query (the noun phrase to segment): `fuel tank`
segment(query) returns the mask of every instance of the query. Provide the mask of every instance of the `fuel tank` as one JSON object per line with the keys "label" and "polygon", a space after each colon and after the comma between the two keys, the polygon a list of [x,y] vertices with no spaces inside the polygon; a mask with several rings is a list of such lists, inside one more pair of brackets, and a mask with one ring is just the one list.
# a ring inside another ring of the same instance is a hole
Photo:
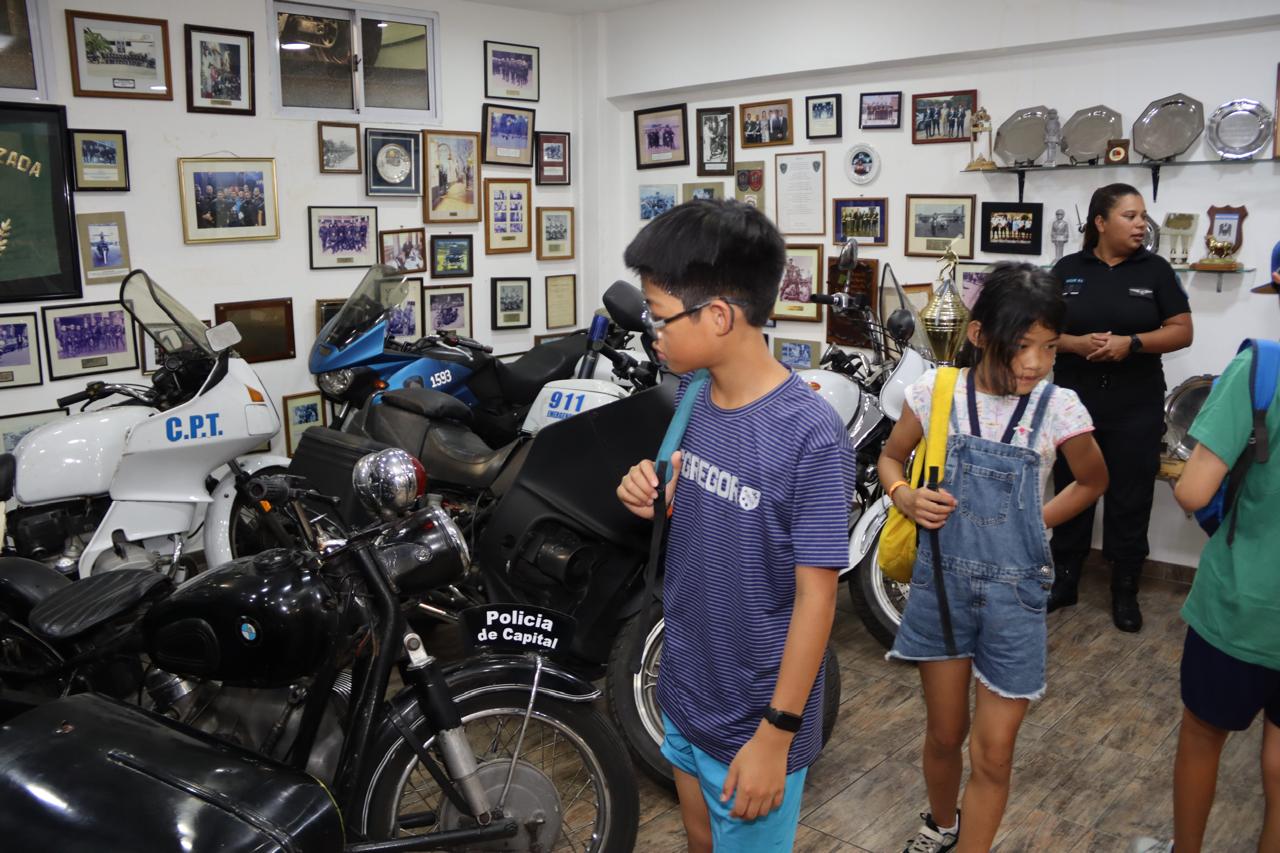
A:
{"label": "fuel tank", "polygon": [[26,435],[13,451],[16,458],[15,496],[21,504],[29,505],[108,493],[132,427],[155,414],[155,410],[142,406],[122,406],[80,414],[39,427]]}

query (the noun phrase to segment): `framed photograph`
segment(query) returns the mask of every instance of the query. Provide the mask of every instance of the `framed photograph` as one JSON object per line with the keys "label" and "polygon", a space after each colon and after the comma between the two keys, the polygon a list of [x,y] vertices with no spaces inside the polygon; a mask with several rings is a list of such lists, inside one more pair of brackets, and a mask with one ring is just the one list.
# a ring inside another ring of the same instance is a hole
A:
{"label": "framed photograph", "polygon": [[698,109],[695,114],[695,125],[697,136],[697,175],[702,176],[731,176],[734,168],[733,138],[734,106]]}
{"label": "framed photograph", "polygon": [[173,100],[167,20],[125,16],[83,11],[66,10],[65,15],[71,65],[73,92],[76,97],[106,97],[166,100]]}
{"label": "framed photograph", "polygon": [[530,311],[531,291],[530,278],[505,278],[493,277],[491,281],[491,329],[495,331],[501,330],[530,328],[531,310]]}
{"label": "framed photograph", "polygon": [[76,228],[69,176],[71,159],[64,107],[44,104],[0,103],[0,138],[8,152],[0,173],[0,194],[4,207],[0,214],[0,302],[22,302],[77,298],[81,295]]}
{"label": "framed photograph", "polygon": [[723,182],[712,181],[708,182],[693,182],[681,184],[681,203],[697,200],[717,200],[725,198],[725,190]]}
{"label": "framed photograph", "polygon": [[231,321],[235,324],[243,339],[234,347],[244,360],[251,363],[290,359],[295,357],[295,343],[292,300],[288,298],[271,299],[214,304],[215,324]]}
{"label": "framed photograph", "polygon": [[792,144],[793,140],[792,99],[751,103],[740,105],[739,110],[741,148],[745,148]]}
{"label": "framed photograph", "polygon": [[418,273],[426,271],[427,256],[425,232],[423,228],[409,228],[378,232],[381,251],[381,263],[401,273]]}
{"label": "framed photograph", "polygon": [[642,169],[684,165],[689,163],[687,119],[687,111],[685,103],[634,111],[635,144],[637,169]]}
{"label": "framed photograph", "polygon": [[906,255],[918,257],[942,257],[954,241],[957,257],[964,259],[973,259],[974,218],[976,201],[975,195],[907,195],[905,219]]}
{"label": "framed photograph", "polygon": [[763,211],[765,207],[765,165],[763,161],[754,161],[750,162],[736,162],[735,167],[735,199]]}
{"label": "framed photograph", "polygon": [[[827,263],[827,293],[859,294],[865,297],[873,316],[878,316],[879,298],[879,263],[877,259],[860,258],[854,268],[846,273],[839,270],[839,257],[829,257]],[[874,346],[867,324],[858,318],[849,317],[827,305],[826,309],[827,329],[826,342],[844,346],[870,348]]]}
{"label": "framed photograph", "polygon": [[575,326],[577,322],[576,276],[571,274],[546,276],[545,284],[546,329],[555,329]]}
{"label": "framed photograph", "polygon": [[423,278],[408,278],[409,287],[405,299],[397,306],[391,309],[388,318],[387,337],[398,342],[413,342],[425,335],[425,316],[423,298]]}
{"label": "framed photograph", "polygon": [[970,137],[967,131],[968,121],[976,108],[977,89],[918,94],[912,94],[912,144],[954,143],[968,142]]}
{"label": "framed photograph", "polygon": [[983,227],[980,247],[984,253],[1003,253],[1029,255],[1040,255],[1042,251],[1043,221],[1043,203],[1021,203],[983,202],[981,209]]}
{"label": "framed photograph", "polygon": [[639,209],[641,221],[648,221],[672,209],[676,206],[677,193],[679,188],[677,184],[642,184],[639,188]]}
{"label": "framed photograph", "polygon": [[333,299],[317,299],[315,311],[316,317],[316,331],[317,337],[328,322],[334,318],[345,304],[347,300],[344,298],[335,298]]}
{"label": "framed photograph", "polygon": [[280,235],[278,216],[275,158],[226,158],[179,158],[178,163],[184,240],[186,244],[278,239]]}
{"label": "framed photograph", "polygon": [[571,179],[570,137],[569,132],[544,132],[540,131],[535,133],[536,147],[536,158],[535,181],[536,185],[570,185]]}
{"label": "framed photograph", "polygon": [[826,192],[825,151],[775,155],[775,221],[782,234],[812,235],[824,235],[826,231]]}
{"label": "framed photograph", "polygon": [[535,110],[492,104],[483,104],[481,125],[483,133],[482,156],[483,163],[498,165],[533,166],[533,138],[535,123]]}
{"label": "framed photograph", "polygon": [[359,124],[332,122],[317,122],[317,132],[319,167],[320,173],[353,174],[361,174],[363,170],[361,151],[361,136]]}
{"label": "framed photograph", "polygon": [[423,197],[423,218],[426,223],[455,222],[479,222],[481,213],[479,194],[481,171],[479,159],[480,134],[471,132],[425,130],[423,136],[427,191]]}
{"label": "framed photograph", "polygon": [[82,268],[86,284],[107,284],[122,282],[131,270],[125,215],[122,211],[100,213],[81,213],[76,216]]}
{"label": "framed photograph", "polygon": [[378,262],[377,225],[377,208],[373,206],[343,207],[308,206],[310,269],[327,269],[369,267]]}
{"label": "framed photograph", "polygon": [[71,157],[74,165],[73,172],[74,189],[78,192],[107,191],[128,191],[130,187],[126,135],[124,130],[71,130]]}
{"label": "framed photograph", "polygon": [[585,334],[586,330],[582,329],[572,329],[574,330],[560,331],[544,334],[534,335],[534,347],[544,343],[551,343],[565,339],[581,333]]}
{"label": "framed photograph", "polygon": [[897,129],[901,127],[902,91],[890,92],[861,93],[859,104],[859,129]]}
{"label": "framed photograph", "polygon": [[431,278],[471,277],[473,273],[473,237],[469,235],[449,235],[431,234],[430,238]]}
{"label": "framed photograph", "polygon": [[22,438],[35,429],[69,416],[67,407],[7,415],[0,415],[0,438],[3,446],[0,452],[12,453]]}
{"label": "framed photograph", "polygon": [[529,179],[485,179],[484,184],[486,207],[486,235],[485,244],[486,254],[497,254],[527,252],[531,250],[528,222],[528,216],[531,185]]}
{"label": "framed photograph", "polygon": [[0,314],[0,390],[42,384],[42,374],[40,362],[38,332],[39,322],[36,312],[13,314]]}
{"label": "framed photograph", "polygon": [[838,94],[806,96],[806,136],[811,139],[832,138],[839,139],[842,135],[842,95]]}
{"label": "framed photograph", "polygon": [[323,395],[318,391],[283,396],[282,407],[284,415],[285,439],[285,448],[288,456],[292,457],[296,451],[303,432],[312,426],[328,426],[327,413],[323,404]]}
{"label": "framed photograph", "polygon": [[875,198],[860,197],[832,199],[833,242],[839,246],[852,240],[860,245],[871,246],[888,246],[887,231],[888,218],[887,207],[888,199],[883,197]]}
{"label": "framed photograph", "polygon": [[428,285],[423,288],[424,311],[427,332],[449,331],[463,337],[473,338],[472,309],[472,292],[470,284],[456,285]]}
{"label": "framed photograph", "polygon": [[252,32],[199,26],[187,24],[185,28],[187,111],[251,116],[255,114],[254,36]]}
{"label": "framed photograph", "polygon": [[967,308],[971,311],[979,296],[985,283],[985,279],[990,269],[990,265],[984,262],[962,262],[957,264],[956,275],[956,284],[963,302]]}
{"label": "framed photograph", "polygon": [[791,320],[820,323],[822,319],[819,305],[808,301],[811,295],[822,292],[823,262],[823,247],[819,244],[787,245],[786,250],[786,260],[777,298],[771,319],[778,320]]}
{"label": "framed photograph", "polygon": [[373,128],[366,128],[364,132],[365,176],[366,194],[370,196],[418,196],[422,193],[420,148],[421,132]]}
{"label": "framed photograph", "polygon": [[817,368],[821,359],[822,345],[819,341],[779,338],[775,337],[772,342],[774,356],[778,361],[794,370]]}
{"label": "framed photograph", "polygon": [[42,309],[42,321],[50,379],[63,379],[86,375],[137,369],[138,363],[134,323],[121,304],[114,302],[80,303]]}
{"label": "framed photograph", "polygon": [[538,244],[536,256],[538,260],[566,260],[575,258],[575,216],[573,207],[537,207],[535,211],[538,224]]}
{"label": "framed photograph", "polygon": [[539,47],[484,40],[484,53],[485,97],[510,100],[538,101],[540,97],[539,67],[540,63],[540,51]]}

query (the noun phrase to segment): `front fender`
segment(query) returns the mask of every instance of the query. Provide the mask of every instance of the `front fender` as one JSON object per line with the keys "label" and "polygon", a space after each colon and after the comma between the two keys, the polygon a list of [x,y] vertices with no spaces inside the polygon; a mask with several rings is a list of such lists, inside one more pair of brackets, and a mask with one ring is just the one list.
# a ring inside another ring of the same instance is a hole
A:
{"label": "front fender", "polygon": [[858,566],[872,547],[887,517],[890,504],[887,494],[867,508],[858,519],[850,536],[849,549],[849,558],[846,566],[838,574],[843,577]]}
{"label": "front fender", "polygon": [[[483,654],[446,665],[442,670],[456,702],[481,694],[514,689],[528,689],[532,686],[536,666],[533,657],[517,655]],[[539,692],[557,699],[574,702],[590,702],[600,697],[600,691],[589,682],[550,661],[544,661],[539,683]]]}
{"label": "front fender", "polygon": [[[203,548],[207,565],[211,568],[221,565],[233,559],[230,546],[230,532],[232,508],[236,497],[235,474],[229,473],[218,482],[211,495],[212,501],[207,508],[204,521]],[[247,474],[252,475],[270,467],[287,469],[290,463],[289,458],[268,454],[255,454],[239,457],[235,460]]]}

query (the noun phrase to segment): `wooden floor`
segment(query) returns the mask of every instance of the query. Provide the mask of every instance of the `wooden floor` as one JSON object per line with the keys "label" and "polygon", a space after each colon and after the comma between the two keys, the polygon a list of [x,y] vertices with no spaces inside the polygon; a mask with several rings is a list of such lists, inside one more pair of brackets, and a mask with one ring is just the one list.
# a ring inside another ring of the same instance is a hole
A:
{"label": "wooden floor", "polygon": [[[1180,715],[1178,669],[1185,627],[1177,614],[1189,587],[1168,581],[1144,579],[1141,601],[1147,624],[1139,634],[1122,634],[1111,625],[1106,579],[1097,570],[1086,574],[1080,605],[1049,616],[1048,693],[1032,706],[1018,743],[1009,804],[995,850],[1125,853],[1132,838],[1145,834],[1172,837],[1172,767]],[[842,706],[833,738],[809,774],[795,850],[810,853],[842,851],[899,852],[920,824],[919,813],[928,809],[919,763],[925,712],[914,667],[883,661],[883,651],[850,611],[844,587],[834,632],[843,678]],[[1213,853],[1254,851],[1264,812],[1258,766],[1261,720],[1250,731],[1231,737],[1225,751],[1205,848]],[[636,850],[651,853],[685,850],[683,831],[674,797],[645,779],[642,784],[642,822]]]}

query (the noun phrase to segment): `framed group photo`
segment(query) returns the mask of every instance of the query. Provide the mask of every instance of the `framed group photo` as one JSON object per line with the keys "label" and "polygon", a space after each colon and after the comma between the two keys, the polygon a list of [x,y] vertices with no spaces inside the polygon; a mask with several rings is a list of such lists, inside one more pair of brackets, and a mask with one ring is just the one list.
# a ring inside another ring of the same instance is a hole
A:
{"label": "framed group photo", "polygon": [[575,255],[575,215],[573,207],[537,207],[535,211],[538,224],[538,243],[536,256],[538,260],[566,260],[573,259]]}
{"label": "framed group photo", "polygon": [[292,300],[288,298],[269,299],[214,304],[214,323],[219,324],[230,321],[234,323],[241,336],[241,340],[234,348],[246,362],[254,363],[295,358],[295,342]]}
{"label": "framed group photo", "polygon": [[725,198],[725,188],[723,182],[715,181],[689,182],[681,185],[681,203],[697,200],[719,200]]}
{"label": "framed group photo", "polygon": [[131,270],[125,214],[121,211],[86,214],[82,213],[76,216],[83,275],[86,284],[109,284],[122,282]]}
{"label": "framed group photo", "polygon": [[918,257],[942,257],[954,243],[957,257],[972,260],[974,253],[974,224],[976,199],[974,195],[941,196],[937,195],[906,195],[906,255]]}
{"label": "framed group photo", "polygon": [[284,413],[285,445],[287,455],[292,458],[298,447],[303,432],[311,427],[328,425],[327,413],[323,404],[323,395],[318,391],[283,396],[282,407]]}
{"label": "framed group photo", "polygon": [[734,106],[697,109],[695,116],[695,131],[697,135],[697,175],[702,176],[728,176],[732,174],[734,166],[733,146],[734,138]]}
{"label": "framed group photo", "polygon": [[774,358],[786,366],[798,370],[817,368],[821,358],[822,344],[817,341],[798,339],[787,339],[775,337],[772,342]]}
{"label": "framed group photo", "polygon": [[954,143],[970,141],[969,127],[971,118],[977,104],[977,90],[971,89],[919,94],[912,95],[912,144]]}
{"label": "framed group photo", "polygon": [[426,271],[427,257],[425,232],[423,228],[413,228],[379,231],[382,264],[398,272],[405,273],[420,273]]}
{"label": "framed group photo", "polygon": [[308,206],[310,269],[331,269],[369,267],[377,263],[379,255],[377,217],[377,208],[372,206],[342,207]]}
{"label": "framed group photo", "polygon": [[740,145],[745,148],[792,144],[794,136],[793,103],[791,99],[757,102],[745,104],[739,106]]}
{"label": "framed group photo", "polygon": [[869,198],[868,197],[832,199],[833,243],[841,245],[852,240],[862,246],[888,246],[888,199],[884,197]]}
{"label": "framed group photo", "polygon": [[545,282],[546,327],[548,330],[577,326],[576,276],[572,274],[546,276]]}
{"label": "framed group photo", "polygon": [[317,122],[317,134],[320,172],[338,174],[361,174],[363,170],[361,151],[361,133],[358,123]]}
{"label": "framed group photo", "polygon": [[449,332],[462,337],[473,338],[472,311],[472,292],[470,284],[456,285],[428,285],[423,287],[423,294],[425,321],[428,333]]}
{"label": "framed group photo", "polygon": [[253,32],[198,26],[188,24],[184,26],[185,44],[187,112],[216,113],[255,116],[254,37]]}
{"label": "framed group photo", "polygon": [[137,369],[138,359],[134,323],[120,302],[111,301],[42,308],[42,321],[50,379],[56,380],[95,374]]}
{"label": "framed group photo", "polygon": [[890,92],[861,93],[859,103],[859,129],[899,129],[901,125],[902,91]]}
{"label": "framed group photo", "polygon": [[280,236],[278,216],[275,158],[202,157],[198,158],[180,158],[178,162],[184,242],[188,244],[276,239]]}
{"label": "framed group photo", "polygon": [[65,10],[66,28],[71,60],[73,94],[78,97],[100,97],[173,100],[172,79],[167,20],[126,16],[84,11]]}
{"label": "framed group photo", "polygon": [[535,133],[536,151],[535,184],[540,185],[569,185],[571,180],[570,132],[549,132],[539,131]]}
{"label": "framed group photo", "polygon": [[1039,256],[1042,252],[1042,242],[1044,223],[1043,203],[1023,203],[983,202],[981,209],[982,231],[981,248],[984,253],[1003,253]]}
{"label": "framed group photo", "polygon": [[538,101],[540,97],[540,51],[539,47],[484,40],[485,78],[485,97],[510,100]]}
{"label": "framed group photo", "polygon": [[819,244],[787,245],[784,269],[771,319],[821,323],[820,305],[808,301],[811,295],[822,293],[822,280],[825,270],[823,266],[823,247]]}
{"label": "framed group photo", "polygon": [[30,313],[0,314],[0,390],[42,384],[39,342],[39,320],[35,312]]}
{"label": "framed group photo", "polygon": [[470,277],[473,273],[473,237],[469,235],[452,235],[430,234],[431,278],[447,278]]}
{"label": "framed group photo", "polygon": [[126,133],[122,130],[71,130],[71,157],[73,165],[73,183],[76,192],[108,191],[128,191],[130,187]]}
{"label": "framed group photo", "polygon": [[480,147],[480,134],[472,132],[425,130],[423,136],[427,191],[423,197],[423,216],[426,223],[459,222],[479,222],[481,214],[479,191],[481,184]]}
{"label": "framed group photo", "polygon": [[533,163],[533,146],[535,122],[535,110],[487,103],[482,106],[482,161],[487,164],[531,167]]}
{"label": "framed group photo", "polygon": [[634,111],[635,148],[636,152],[636,168],[641,169],[685,165],[689,164],[687,117],[687,109],[685,103]]}
{"label": "framed group photo", "polygon": [[495,331],[513,329],[526,329],[531,327],[531,278],[493,277],[491,281],[491,329]]}
{"label": "framed group photo", "polygon": [[422,193],[420,148],[421,142],[421,132],[373,128],[365,128],[364,133],[365,174],[366,194],[370,196],[418,196]]}
{"label": "framed group photo", "polygon": [[675,184],[641,184],[638,191],[639,199],[639,211],[641,221],[648,221],[676,207],[679,186]]}
{"label": "framed group photo", "polygon": [[839,139],[842,135],[842,96],[837,94],[806,96],[806,136],[811,139]]}
{"label": "framed group photo", "polygon": [[528,219],[531,182],[527,179],[485,179],[484,184],[486,207],[485,254],[497,254],[527,252],[531,250],[529,223]]}

